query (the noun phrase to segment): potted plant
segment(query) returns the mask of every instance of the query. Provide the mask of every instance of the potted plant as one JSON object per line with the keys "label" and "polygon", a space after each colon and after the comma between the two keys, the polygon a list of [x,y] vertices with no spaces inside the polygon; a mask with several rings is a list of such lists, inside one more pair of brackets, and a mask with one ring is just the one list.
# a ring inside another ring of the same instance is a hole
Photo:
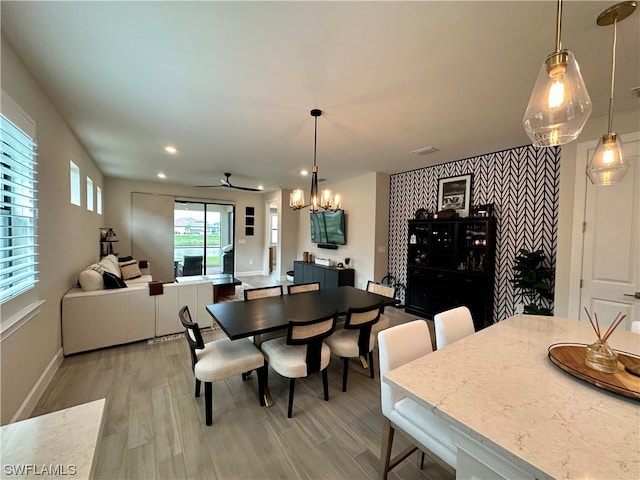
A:
{"label": "potted plant", "polygon": [[524,304],[524,308],[523,313],[528,314],[552,316],[552,311],[549,307],[553,299],[552,285],[554,276],[553,269],[542,265],[545,263],[545,255],[543,251],[539,250],[531,252],[525,248],[521,248],[516,258],[516,262],[513,268],[514,272],[514,277],[511,281],[516,291],[516,296],[523,300]]}

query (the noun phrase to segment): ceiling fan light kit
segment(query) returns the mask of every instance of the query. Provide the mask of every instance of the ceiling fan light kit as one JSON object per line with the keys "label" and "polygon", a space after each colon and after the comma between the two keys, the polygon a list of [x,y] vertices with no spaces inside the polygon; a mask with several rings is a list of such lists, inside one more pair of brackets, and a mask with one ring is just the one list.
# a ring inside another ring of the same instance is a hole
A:
{"label": "ceiling fan light kit", "polygon": [[602,26],[613,25],[612,64],[611,71],[611,84],[609,102],[608,125],[608,131],[600,140],[587,168],[587,174],[592,183],[597,186],[604,186],[613,185],[621,182],[629,168],[629,164],[626,158],[622,144],[616,133],[612,131],[613,104],[614,94],[617,34],[617,23],[625,19],[636,10],[636,1],[624,1],[609,8],[600,14],[597,19],[597,25]]}
{"label": "ceiling fan light kit", "polygon": [[297,211],[309,207],[312,212],[318,211],[319,208],[330,211],[337,211],[341,209],[341,199],[339,195],[334,196],[330,190],[323,190],[318,197],[318,170],[316,158],[317,150],[317,119],[323,112],[318,109],[311,109],[310,114],[314,119],[314,146],[313,163],[309,203],[305,204],[304,193],[302,189],[296,189],[291,192],[290,197],[290,207]]}
{"label": "ceiling fan light kit", "polygon": [[561,48],[562,0],[558,0],[557,7],[556,36],[556,48],[554,52],[547,56],[540,69],[523,120],[524,127],[534,146],[539,147],[550,147],[565,144],[576,139],[581,132],[592,111],[592,103],[581,75],[579,65],[571,52]]}

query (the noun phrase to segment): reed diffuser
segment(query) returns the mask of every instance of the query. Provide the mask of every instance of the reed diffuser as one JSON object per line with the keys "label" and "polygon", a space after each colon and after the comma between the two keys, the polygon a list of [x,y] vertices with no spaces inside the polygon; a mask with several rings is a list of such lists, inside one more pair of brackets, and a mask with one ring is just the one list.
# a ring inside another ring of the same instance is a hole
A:
{"label": "reed diffuser", "polygon": [[626,316],[619,312],[614,320],[602,335],[596,312],[593,319],[585,307],[586,314],[596,334],[597,338],[596,342],[586,347],[587,352],[585,360],[586,365],[591,368],[606,373],[615,373],[617,370],[617,361],[618,355],[607,343],[608,339]]}

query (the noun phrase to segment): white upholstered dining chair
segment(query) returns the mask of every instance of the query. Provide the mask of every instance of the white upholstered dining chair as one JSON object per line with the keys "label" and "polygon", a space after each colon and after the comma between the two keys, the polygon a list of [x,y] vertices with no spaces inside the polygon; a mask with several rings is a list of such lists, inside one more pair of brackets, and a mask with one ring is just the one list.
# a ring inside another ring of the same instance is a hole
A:
{"label": "white upholstered dining chair", "polygon": [[[245,289],[243,293],[245,302],[262,298],[279,296],[283,296],[283,289],[282,285],[274,285],[276,286],[259,287],[257,288]],[[280,329],[273,332],[269,332],[261,335],[261,342],[267,341],[267,340],[284,336],[286,333],[286,329]],[[248,337],[251,342],[256,343],[254,337]]]}
{"label": "white upholstered dining chair", "polygon": [[[452,431],[447,423],[434,414],[432,410],[425,408],[384,382],[382,378],[387,372],[432,352],[431,336],[425,320],[417,320],[382,330],[378,335],[381,384],[381,404],[384,420],[379,471],[379,479],[387,479],[388,472],[418,449],[427,454],[449,471],[455,470],[457,450],[452,439]],[[414,443],[392,459],[391,454],[395,430],[403,432]]]}
{"label": "white upholstered dining chair", "polygon": [[323,340],[334,332],[337,316],[337,311],[330,315],[309,321],[301,321],[289,320],[286,337],[273,339],[262,343],[261,348],[265,358],[265,378],[268,373],[269,366],[278,374],[290,379],[288,411],[287,417],[292,418],[293,401],[296,379],[306,377],[311,374],[321,372],[325,401],[329,400],[327,368],[330,362],[330,349]]}
{"label": "white upholstered dining chair", "polygon": [[298,284],[287,285],[287,293],[289,294],[304,293],[302,292],[316,291],[320,290],[320,282],[312,282],[308,283]]}
{"label": "white upholstered dining chair", "polygon": [[470,311],[467,307],[461,306],[439,313],[434,316],[434,320],[436,341],[436,348],[440,349],[468,335],[475,333],[473,319]]}
{"label": "white upholstered dining chair", "polygon": [[633,321],[631,324],[631,326],[630,331],[634,333],[640,334],[640,321]]}
{"label": "white upholstered dining chair", "polygon": [[[374,282],[369,280],[367,283],[366,291],[390,298],[395,298],[396,292],[396,287],[391,285]],[[390,318],[384,314],[384,307],[380,316],[379,320],[373,327],[374,336],[375,334],[376,336],[378,332],[387,328],[391,325]]]}
{"label": "white upholstered dining chair", "polygon": [[199,325],[192,321],[188,306],[180,308],[179,317],[181,322],[185,329],[185,336],[191,352],[192,368],[195,378],[195,396],[199,398],[201,383],[205,382],[205,421],[207,426],[212,425],[213,417],[213,382],[224,380],[233,376],[242,374],[245,379],[244,372],[256,369],[258,373],[259,399],[260,405],[264,405],[264,380],[266,376],[264,370],[264,358],[259,349],[249,342],[245,341],[232,341],[227,337],[204,344]]}
{"label": "white upholstered dining chair", "polygon": [[349,362],[349,358],[359,358],[363,368],[370,368],[370,378],[374,379],[374,371],[373,350],[375,346],[375,336],[371,329],[379,320],[383,308],[381,303],[361,308],[349,308],[343,328],[335,331],[326,341],[333,354],[339,356],[343,362],[343,374],[342,391],[346,392]]}

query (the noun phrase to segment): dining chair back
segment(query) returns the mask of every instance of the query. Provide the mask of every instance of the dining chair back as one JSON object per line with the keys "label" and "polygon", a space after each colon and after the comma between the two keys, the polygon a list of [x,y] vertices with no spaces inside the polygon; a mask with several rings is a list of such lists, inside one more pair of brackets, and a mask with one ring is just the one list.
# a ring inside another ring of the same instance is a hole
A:
{"label": "dining chair back", "polygon": [[474,325],[471,313],[467,307],[462,306],[439,313],[434,316],[434,320],[436,341],[436,348],[440,349],[468,335],[475,333]]}
{"label": "dining chair back", "polygon": [[282,376],[290,379],[287,417],[292,418],[292,411],[296,379],[305,377],[311,374],[321,372],[322,376],[324,396],[326,402],[329,398],[327,370],[330,360],[330,350],[328,346],[323,340],[332,334],[335,329],[337,315],[337,311],[327,316],[308,321],[301,321],[289,320],[286,337],[273,339],[262,343],[261,348],[265,358],[265,367],[270,366],[274,371]]}
{"label": "dining chair back", "polygon": [[[390,298],[395,298],[396,290],[394,286],[382,283],[378,283],[370,280],[367,283],[366,291]],[[385,309],[383,308],[378,322],[373,327],[372,331],[376,337],[378,332],[391,326],[391,320],[388,315],[384,314]]]}
{"label": "dining chair back", "polygon": [[[283,289],[282,285],[277,285],[275,286],[270,286],[247,289],[244,290],[244,300],[249,301],[263,298],[279,296],[283,296]],[[259,343],[255,341],[255,337],[248,337],[252,342],[260,344],[262,341],[266,341],[273,338],[283,337],[286,333],[286,329],[281,329],[263,334],[261,334]]]}
{"label": "dining chair back", "polygon": [[302,292],[316,291],[320,290],[320,282],[310,282],[312,283],[295,284],[287,285],[287,293],[289,294],[304,293]]}
{"label": "dining chair back", "polygon": [[[384,420],[380,460],[379,479],[386,479],[390,470],[396,466],[419,448],[423,453],[420,463],[421,468],[426,453],[448,471],[452,473],[456,465],[457,448],[453,443],[452,433],[448,424],[428,409],[420,405],[382,380],[383,376],[390,371],[430,353],[433,351],[429,329],[425,320],[417,320],[387,328],[378,334],[379,356],[381,383],[381,406]],[[402,432],[414,443],[391,459],[391,454],[395,429]]]}
{"label": "dining chair back", "polygon": [[244,290],[244,299],[245,301],[268,297],[279,296],[283,296],[283,290],[282,285],[276,285],[274,286],[270,286],[254,288]]}
{"label": "dining chair back", "polygon": [[379,320],[383,307],[381,302],[375,305],[359,308],[349,307],[343,328],[335,331],[326,341],[332,353],[340,357],[343,362],[343,374],[342,391],[346,392],[349,362],[349,358],[359,358],[363,368],[370,370],[370,376],[374,379],[374,371],[373,350],[375,346],[375,336],[372,332],[372,328]]}
{"label": "dining chair back", "polygon": [[182,276],[191,276],[202,275],[203,271],[203,256],[184,256],[182,271]]}
{"label": "dining chair back", "polygon": [[369,280],[367,283],[366,291],[387,297],[394,298],[396,293],[396,288],[391,285],[379,283]]}
{"label": "dining chair back", "polygon": [[212,425],[213,415],[213,382],[223,380],[254,369],[258,370],[258,390],[260,405],[264,405],[264,358],[260,350],[251,343],[246,341],[232,341],[228,337],[210,342],[205,344],[198,324],[192,321],[188,306],[183,306],[179,312],[179,318],[185,330],[185,335],[191,354],[192,368],[195,379],[195,396],[199,398],[201,383],[205,383],[205,421],[207,426]]}

